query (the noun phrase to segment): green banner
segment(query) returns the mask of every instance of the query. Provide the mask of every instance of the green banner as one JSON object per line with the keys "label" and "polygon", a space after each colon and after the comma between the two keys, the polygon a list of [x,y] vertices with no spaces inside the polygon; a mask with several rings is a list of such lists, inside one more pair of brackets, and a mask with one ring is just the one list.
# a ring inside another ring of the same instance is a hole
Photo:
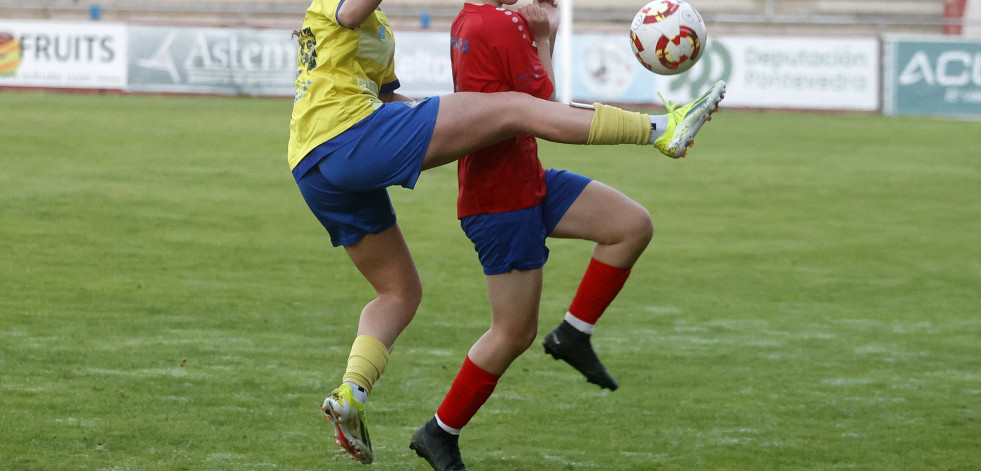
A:
{"label": "green banner", "polygon": [[885,114],[900,115],[938,115],[975,118],[981,118],[981,41],[952,40],[947,38],[927,39],[887,39],[885,44],[884,107]]}

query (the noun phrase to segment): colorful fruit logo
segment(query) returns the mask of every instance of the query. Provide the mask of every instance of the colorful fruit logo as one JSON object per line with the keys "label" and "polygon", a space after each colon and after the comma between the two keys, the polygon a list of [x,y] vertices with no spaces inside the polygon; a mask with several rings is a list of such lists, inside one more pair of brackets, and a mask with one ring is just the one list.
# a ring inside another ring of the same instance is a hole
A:
{"label": "colorful fruit logo", "polygon": [[19,66],[21,61],[21,44],[12,34],[4,32],[0,32],[0,76],[8,76],[13,75]]}

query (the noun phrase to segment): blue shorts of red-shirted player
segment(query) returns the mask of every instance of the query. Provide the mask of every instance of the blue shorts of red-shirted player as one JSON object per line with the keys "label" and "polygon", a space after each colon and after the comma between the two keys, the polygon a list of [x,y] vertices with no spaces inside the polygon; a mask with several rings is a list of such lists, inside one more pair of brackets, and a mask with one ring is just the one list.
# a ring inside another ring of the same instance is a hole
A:
{"label": "blue shorts of red-shirted player", "polygon": [[540,203],[533,207],[514,211],[473,215],[461,219],[461,226],[474,245],[485,275],[494,275],[516,270],[529,270],[543,267],[547,260],[549,252],[544,241],[592,179],[568,171],[549,169],[546,173],[546,195]]}

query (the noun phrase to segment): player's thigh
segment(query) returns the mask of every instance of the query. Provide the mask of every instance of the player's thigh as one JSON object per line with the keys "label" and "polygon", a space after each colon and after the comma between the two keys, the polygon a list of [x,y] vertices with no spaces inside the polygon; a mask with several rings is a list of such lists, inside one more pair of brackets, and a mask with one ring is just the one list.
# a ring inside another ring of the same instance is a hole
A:
{"label": "player's thigh", "polygon": [[440,105],[434,129],[423,165],[427,169],[448,163],[474,151],[509,137],[520,134],[522,129],[516,117],[530,96],[515,92],[487,93],[472,93],[462,92],[440,97]]}
{"label": "player's thigh", "polygon": [[498,328],[517,330],[518,335],[530,331],[533,337],[537,327],[538,315],[543,283],[543,272],[541,268],[529,270],[515,270],[505,273],[486,276],[487,291],[492,309],[492,323]]}
{"label": "player's thigh", "polygon": [[603,244],[614,244],[629,236],[649,238],[653,231],[650,215],[646,208],[612,187],[594,180],[587,185],[566,212],[550,234],[550,237],[588,240]]}
{"label": "player's thigh", "polygon": [[379,233],[366,235],[356,243],[344,246],[353,263],[379,294],[390,294],[411,299],[421,297],[421,281],[408,247],[397,223]]}

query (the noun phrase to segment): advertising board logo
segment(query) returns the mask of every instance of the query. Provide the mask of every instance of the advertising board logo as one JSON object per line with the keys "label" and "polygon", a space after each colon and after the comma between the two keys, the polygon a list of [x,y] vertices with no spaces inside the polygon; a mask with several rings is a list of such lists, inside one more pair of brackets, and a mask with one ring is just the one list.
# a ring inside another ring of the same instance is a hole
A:
{"label": "advertising board logo", "polygon": [[894,78],[898,91],[894,101],[902,112],[932,112],[944,114],[973,115],[981,114],[981,42],[907,42],[899,43],[900,53],[896,59],[896,74]]}
{"label": "advertising board logo", "polygon": [[930,86],[964,86],[968,85],[981,86],[981,51],[971,52],[963,50],[948,50],[937,55],[936,61],[932,61],[929,55],[924,49],[915,52],[899,74],[899,85],[912,85],[922,82]]}
{"label": "advertising board logo", "polygon": [[21,42],[8,32],[0,32],[0,77],[7,76],[11,76],[15,73],[21,62]]}
{"label": "advertising board logo", "polygon": [[635,60],[628,49],[623,48],[621,41],[607,40],[600,40],[592,42],[585,46],[583,53],[584,57],[581,62],[583,69],[582,78],[590,92],[606,99],[619,97],[630,87],[635,77]]}
{"label": "advertising board logo", "polygon": [[137,65],[144,68],[159,71],[166,72],[173,83],[180,83],[181,79],[180,75],[177,69],[177,64],[171,52],[171,46],[177,33],[172,32],[167,35],[158,48],[151,57],[137,60]]}
{"label": "advertising board logo", "polygon": [[[223,31],[215,33],[207,31],[186,30],[168,32],[162,39],[151,32],[147,39],[160,41],[158,47],[150,54],[136,60],[137,67],[163,74],[170,83],[177,84],[182,83],[211,86],[229,86],[260,85],[281,82],[281,75],[293,78],[296,72],[296,45],[287,38],[275,41],[267,35],[249,31]],[[292,86],[292,79],[287,82]]]}

